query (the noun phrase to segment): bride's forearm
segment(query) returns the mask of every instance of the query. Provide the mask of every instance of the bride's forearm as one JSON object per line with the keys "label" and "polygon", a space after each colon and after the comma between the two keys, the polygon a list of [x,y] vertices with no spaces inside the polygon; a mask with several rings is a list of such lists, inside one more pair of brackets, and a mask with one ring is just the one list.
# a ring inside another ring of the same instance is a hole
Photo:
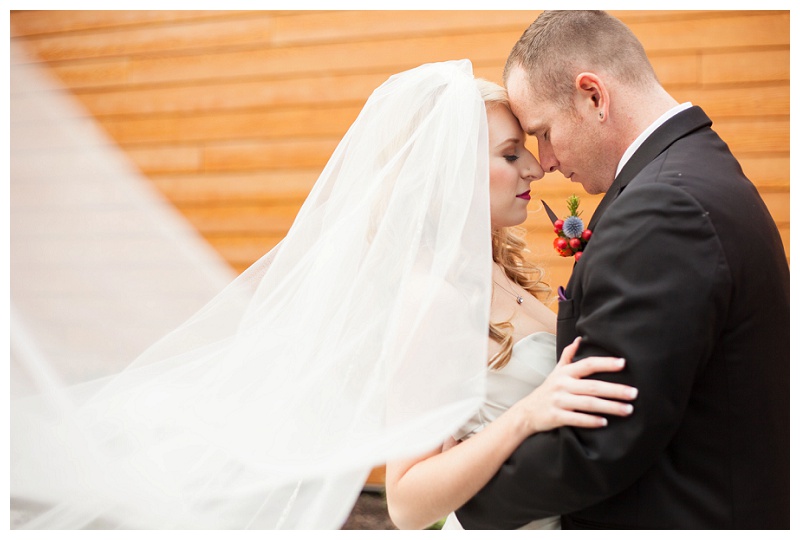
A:
{"label": "bride's forearm", "polygon": [[445,452],[438,450],[416,459],[387,464],[386,485],[390,516],[399,528],[424,528],[462,506],[485,486],[524,439],[538,432],[551,430],[561,426],[571,426],[594,429],[608,424],[604,414],[625,417],[632,413],[632,406],[625,402],[636,398],[636,388],[585,378],[596,373],[620,371],[626,366],[624,360],[610,357],[589,357],[576,364],[570,363],[580,342],[577,340],[565,348],[555,369],[535,391],[518,401],[499,417],[474,436]]}
{"label": "bride's forearm", "polygon": [[435,452],[419,460],[391,463],[387,467],[387,499],[390,515],[397,526],[402,529],[420,529],[428,526],[460,507],[479,491],[494,475],[503,463],[531,432],[522,415],[513,407],[477,434],[445,452]]}

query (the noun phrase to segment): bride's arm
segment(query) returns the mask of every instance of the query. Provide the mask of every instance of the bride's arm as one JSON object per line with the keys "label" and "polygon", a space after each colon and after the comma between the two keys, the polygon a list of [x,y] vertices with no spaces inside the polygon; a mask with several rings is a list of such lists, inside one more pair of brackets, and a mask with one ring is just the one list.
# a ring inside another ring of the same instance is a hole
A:
{"label": "bride's arm", "polygon": [[491,479],[505,461],[524,439],[533,434],[566,425],[589,428],[603,427],[606,423],[606,419],[595,414],[628,415],[632,410],[632,406],[613,400],[629,400],[635,398],[635,391],[631,387],[594,380],[582,380],[588,375],[602,371],[620,371],[624,366],[624,361],[614,358],[587,358],[578,363],[570,364],[577,347],[577,341],[566,348],[556,368],[542,385],[517,403],[475,435],[446,451],[440,448],[417,458],[389,463],[386,469],[386,488],[389,513],[395,525],[402,529],[423,529],[463,505]]}

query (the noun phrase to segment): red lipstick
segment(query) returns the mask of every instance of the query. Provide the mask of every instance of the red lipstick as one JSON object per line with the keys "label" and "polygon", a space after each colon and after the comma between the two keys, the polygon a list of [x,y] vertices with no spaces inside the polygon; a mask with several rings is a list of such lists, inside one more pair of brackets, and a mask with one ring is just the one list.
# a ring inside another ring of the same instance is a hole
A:
{"label": "red lipstick", "polygon": [[515,197],[520,198],[526,200],[531,200],[530,191],[526,191],[526,192],[519,194]]}

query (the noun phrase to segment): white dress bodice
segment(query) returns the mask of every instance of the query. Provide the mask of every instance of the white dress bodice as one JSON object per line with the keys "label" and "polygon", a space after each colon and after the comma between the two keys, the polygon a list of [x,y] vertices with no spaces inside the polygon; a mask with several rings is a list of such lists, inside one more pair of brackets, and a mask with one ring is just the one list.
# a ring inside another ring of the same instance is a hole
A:
{"label": "white dress bodice", "polygon": [[[516,402],[527,395],[544,382],[557,363],[556,352],[556,335],[546,332],[537,332],[519,340],[514,344],[509,362],[500,370],[489,369],[487,373],[485,400],[473,417],[453,435],[456,440],[463,440],[479,432],[489,423],[496,419]],[[560,529],[560,516],[555,516],[534,521],[520,528],[522,529]],[[454,513],[450,513],[442,529],[462,529]]]}

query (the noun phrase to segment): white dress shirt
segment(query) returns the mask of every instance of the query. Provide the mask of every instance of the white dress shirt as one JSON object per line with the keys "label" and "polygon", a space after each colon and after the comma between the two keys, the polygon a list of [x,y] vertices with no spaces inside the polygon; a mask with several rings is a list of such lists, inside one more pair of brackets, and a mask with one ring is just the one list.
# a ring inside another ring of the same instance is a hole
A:
{"label": "white dress shirt", "polygon": [[693,106],[691,102],[685,102],[674,107],[666,112],[657,119],[640,134],[627,149],[623,155],[619,163],[615,175],[615,179],[619,173],[630,158],[646,139],[659,127],[672,117],[680,112]]}

